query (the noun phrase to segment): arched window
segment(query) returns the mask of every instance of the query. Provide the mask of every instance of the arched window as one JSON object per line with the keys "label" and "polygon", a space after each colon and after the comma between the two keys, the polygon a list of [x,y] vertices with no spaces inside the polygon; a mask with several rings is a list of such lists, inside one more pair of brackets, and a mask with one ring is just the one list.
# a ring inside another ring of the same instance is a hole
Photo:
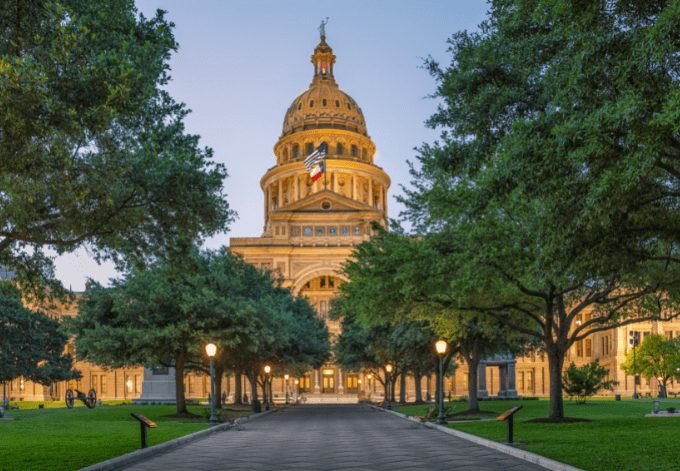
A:
{"label": "arched window", "polygon": [[344,153],[344,148],[343,144],[339,143],[338,143],[336,147],[336,154],[339,155],[343,155]]}
{"label": "arched window", "polygon": [[299,104],[298,102],[298,106],[297,109],[300,110],[301,110],[302,105],[301,101]]}
{"label": "arched window", "polygon": [[340,103],[339,100],[335,100],[335,106],[339,108],[340,107]]}
{"label": "arched window", "polygon": [[351,156],[356,157],[358,156],[358,150],[357,146],[353,144],[352,146],[351,144]]}
{"label": "arched window", "polygon": [[327,105],[327,99],[323,99],[322,102],[322,104],[325,108]]}
{"label": "arched window", "polygon": [[310,100],[309,106],[311,107],[309,108],[314,107],[314,100]]}
{"label": "arched window", "polygon": [[307,143],[306,146],[306,155],[309,156],[314,150],[314,144],[312,143]]}
{"label": "arched window", "polygon": [[293,158],[298,158],[300,153],[300,148],[299,144],[294,144],[292,148],[292,154]]}

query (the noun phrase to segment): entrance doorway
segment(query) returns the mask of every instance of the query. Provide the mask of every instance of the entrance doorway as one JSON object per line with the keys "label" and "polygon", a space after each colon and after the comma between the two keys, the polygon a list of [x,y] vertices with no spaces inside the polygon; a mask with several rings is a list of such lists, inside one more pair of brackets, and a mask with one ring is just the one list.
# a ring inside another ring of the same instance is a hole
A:
{"label": "entrance doorway", "polygon": [[334,370],[324,370],[322,377],[322,393],[335,393],[334,376]]}

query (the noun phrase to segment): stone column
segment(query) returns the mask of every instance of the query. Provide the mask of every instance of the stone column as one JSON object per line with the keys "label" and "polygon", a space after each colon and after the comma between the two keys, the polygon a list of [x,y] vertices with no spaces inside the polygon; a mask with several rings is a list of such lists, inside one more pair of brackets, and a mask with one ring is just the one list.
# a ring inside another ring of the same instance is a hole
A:
{"label": "stone column", "polygon": [[499,365],[499,396],[506,397],[507,395],[507,385],[508,383],[507,364]]}
{"label": "stone column", "polygon": [[338,368],[338,393],[340,394],[344,394],[344,389],[343,374],[342,369]]}
{"label": "stone column", "polygon": [[351,198],[354,200],[356,200],[356,193],[357,195],[356,188],[356,180],[355,175],[352,175],[351,178]]}
{"label": "stone column", "polygon": [[283,206],[282,183],[282,179],[279,179],[278,182],[278,189],[277,202],[278,208],[281,208]]}
{"label": "stone column", "polygon": [[293,177],[293,189],[294,201],[298,201],[300,199],[299,190],[299,178],[297,175]]}
{"label": "stone column", "polygon": [[319,371],[320,370],[316,369],[314,371],[314,393],[320,393],[319,376]]}
{"label": "stone column", "polygon": [[516,384],[516,361],[512,360],[507,363],[506,372],[507,370],[506,392],[507,396],[512,397],[517,397]]}
{"label": "stone column", "polygon": [[368,182],[369,183],[368,188],[368,202],[369,206],[373,207],[374,206],[373,195],[373,183],[372,178],[369,177]]}
{"label": "stone column", "polygon": [[486,362],[480,362],[478,366],[478,394],[477,392],[478,397],[488,397],[488,393],[486,387]]}

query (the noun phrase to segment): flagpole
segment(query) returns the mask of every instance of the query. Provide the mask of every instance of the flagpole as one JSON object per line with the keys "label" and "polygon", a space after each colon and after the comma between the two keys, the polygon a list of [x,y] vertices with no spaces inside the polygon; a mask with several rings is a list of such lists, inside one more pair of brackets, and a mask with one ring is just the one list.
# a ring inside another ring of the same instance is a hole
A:
{"label": "flagpole", "polygon": [[323,161],[324,167],[324,191],[328,190],[327,189],[327,175],[328,169],[326,163],[326,158],[324,158],[324,163]]}

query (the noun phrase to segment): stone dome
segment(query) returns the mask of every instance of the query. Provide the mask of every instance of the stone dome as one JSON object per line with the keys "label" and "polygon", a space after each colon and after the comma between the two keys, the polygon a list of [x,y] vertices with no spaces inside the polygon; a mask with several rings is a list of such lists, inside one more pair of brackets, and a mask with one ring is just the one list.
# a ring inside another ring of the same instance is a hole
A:
{"label": "stone dome", "polygon": [[315,129],[341,129],[355,132],[367,136],[367,131],[364,117],[361,109],[352,97],[340,90],[333,76],[333,67],[335,58],[323,35],[311,58],[311,62],[314,66],[314,78],[309,88],[295,99],[288,109],[284,118],[282,137],[299,131]]}

